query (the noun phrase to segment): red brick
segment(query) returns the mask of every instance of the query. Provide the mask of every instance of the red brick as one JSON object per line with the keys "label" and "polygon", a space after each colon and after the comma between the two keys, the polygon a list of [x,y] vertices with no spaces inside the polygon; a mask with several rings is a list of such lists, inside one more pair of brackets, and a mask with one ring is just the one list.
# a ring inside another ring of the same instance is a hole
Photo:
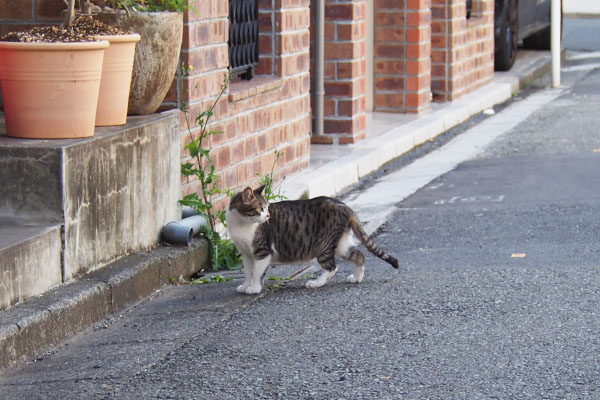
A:
{"label": "red brick", "polygon": [[405,17],[403,11],[399,12],[376,12],[374,18],[375,22],[375,26],[379,27],[386,26],[403,26],[405,22]]}
{"label": "red brick", "polygon": [[374,103],[376,108],[391,109],[395,109],[400,111],[404,109],[405,103],[404,93],[395,93],[397,94],[388,93],[382,94],[377,92],[374,96]]}
{"label": "red brick", "polygon": [[338,100],[338,116],[351,116],[366,112],[365,111],[365,100],[364,96],[355,99],[349,100]]}
{"label": "red brick", "polygon": [[381,77],[383,76],[376,76],[374,80],[374,86],[376,90],[381,91],[402,91],[404,88],[404,79],[401,77],[387,76]]}
{"label": "red brick", "polygon": [[364,60],[357,60],[349,62],[337,62],[337,70],[338,72],[337,77],[340,79],[350,79],[359,76],[364,75]]}
{"label": "red brick", "polygon": [[280,11],[275,13],[276,22],[276,26],[282,31],[297,30],[309,27],[310,23],[310,14],[308,8],[304,9],[297,9]]}
{"label": "red brick", "polygon": [[[0,8],[1,12],[0,16],[0,20],[9,21],[33,21],[34,19],[33,0],[0,0]],[[37,13],[39,17],[40,6],[42,7],[42,11],[49,11],[50,16],[56,21],[60,21],[61,12],[65,7],[64,3],[60,0],[46,0],[38,5]]]}
{"label": "red brick", "polygon": [[374,66],[374,72],[377,74],[399,74],[404,73],[404,67],[405,63],[404,60],[384,60],[380,59],[375,61]]}
{"label": "red brick", "polygon": [[431,7],[431,0],[406,0],[406,8],[410,10],[419,10],[426,9]]}
{"label": "red brick", "polygon": [[360,22],[344,23],[340,23],[336,24],[337,32],[337,40],[359,40],[365,37],[366,32],[365,21]]}
{"label": "red brick", "polygon": [[406,26],[411,27],[426,25],[430,23],[431,19],[431,14],[428,9],[427,11],[423,11],[407,12],[407,17]]}
{"label": "red brick", "polygon": [[214,164],[217,169],[221,169],[229,166],[231,158],[231,154],[229,146],[224,146],[224,147],[217,149],[211,151],[211,156]]}
{"label": "red brick", "polygon": [[361,42],[325,42],[325,58],[329,60],[336,59],[354,59],[364,57],[364,42],[360,41]]}
{"label": "red brick", "polygon": [[400,42],[404,40],[405,29],[398,27],[381,27],[375,29],[375,42]]}
{"label": "red brick", "polygon": [[[337,28],[335,23],[325,21],[325,30],[324,34],[325,40],[335,40],[336,38],[336,32]],[[311,34],[314,34],[315,30],[316,29],[311,29]]]}
{"label": "red brick", "polygon": [[337,20],[341,21],[356,20],[364,19],[365,13],[364,2],[360,1],[347,3],[339,4],[325,4],[325,18],[329,20]]}
{"label": "red brick", "polygon": [[404,44],[375,44],[374,53],[375,57],[392,58],[404,58]]}
{"label": "red brick", "polygon": [[[66,8],[65,3],[61,0],[42,0],[37,3],[35,10],[35,20],[40,21],[62,21],[63,18],[62,13]],[[24,1],[20,0],[5,0],[0,3],[0,9],[4,12],[8,7],[9,10],[17,5],[20,9],[22,7],[21,11],[16,12],[20,15],[27,16],[23,19],[31,19],[31,12],[32,8],[31,1],[27,0]],[[17,10],[13,10],[14,13]]]}
{"label": "red brick", "polygon": [[274,13],[272,12],[259,12],[258,20],[259,24],[259,32],[262,33],[267,33],[272,34],[273,32],[273,22],[275,18]]}
{"label": "red brick", "polygon": [[310,137],[311,143],[316,144],[333,144],[335,139],[331,136],[326,135],[318,136],[314,136],[314,135]]}
{"label": "red brick", "polygon": [[405,7],[405,1],[407,0],[375,0],[375,7],[377,10],[390,9],[404,9]]}
{"label": "red brick", "polygon": [[406,43],[406,58],[422,58],[430,56],[431,52],[431,48],[429,43],[420,44]]}
{"label": "red brick", "polygon": [[336,133],[334,134],[345,133],[350,133],[352,129],[352,119],[346,119],[343,120],[339,119],[327,119],[327,117],[324,121],[324,132],[329,134]]}

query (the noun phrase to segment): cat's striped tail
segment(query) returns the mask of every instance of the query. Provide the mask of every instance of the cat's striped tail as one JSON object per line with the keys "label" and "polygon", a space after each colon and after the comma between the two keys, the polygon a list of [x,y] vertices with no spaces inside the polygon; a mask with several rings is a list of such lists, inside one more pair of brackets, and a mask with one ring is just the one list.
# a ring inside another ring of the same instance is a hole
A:
{"label": "cat's striped tail", "polygon": [[395,268],[399,268],[398,260],[392,256],[387,253],[374,243],[364,230],[361,223],[356,214],[353,214],[350,221],[350,226],[355,235],[356,235],[370,252],[379,258],[385,261],[391,265]]}

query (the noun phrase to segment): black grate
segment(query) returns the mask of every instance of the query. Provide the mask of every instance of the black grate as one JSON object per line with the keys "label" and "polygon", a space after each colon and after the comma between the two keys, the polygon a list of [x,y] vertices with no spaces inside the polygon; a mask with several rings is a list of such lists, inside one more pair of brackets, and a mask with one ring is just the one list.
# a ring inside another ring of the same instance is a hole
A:
{"label": "black grate", "polygon": [[242,79],[251,79],[253,74],[253,70],[259,60],[258,39],[258,0],[229,0],[229,20],[230,24],[229,41],[229,63],[233,73],[240,75]]}

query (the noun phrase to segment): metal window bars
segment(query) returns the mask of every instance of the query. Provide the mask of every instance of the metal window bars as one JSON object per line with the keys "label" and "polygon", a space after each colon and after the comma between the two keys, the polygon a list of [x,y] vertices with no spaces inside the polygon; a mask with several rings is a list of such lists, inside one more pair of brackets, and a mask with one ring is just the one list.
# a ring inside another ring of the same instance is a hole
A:
{"label": "metal window bars", "polygon": [[258,37],[258,0],[229,0],[229,20],[230,24],[229,39],[229,65],[234,75],[239,75],[241,79],[248,80],[252,78],[255,66],[257,65],[259,60]]}

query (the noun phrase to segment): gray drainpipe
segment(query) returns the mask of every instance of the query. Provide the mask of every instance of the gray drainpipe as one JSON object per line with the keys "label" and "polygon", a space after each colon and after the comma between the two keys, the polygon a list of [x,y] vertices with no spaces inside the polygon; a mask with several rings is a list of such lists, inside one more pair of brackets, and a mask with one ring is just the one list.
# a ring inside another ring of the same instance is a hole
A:
{"label": "gray drainpipe", "polygon": [[314,128],[313,135],[318,136],[322,136],[324,131],[324,120],[323,116],[324,110],[324,48],[325,40],[324,36],[325,24],[325,0],[314,0],[312,4],[317,3],[316,12],[315,41],[314,45],[315,59],[315,80],[313,96],[314,96],[313,104],[315,109],[313,110],[314,116]]}
{"label": "gray drainpipe", "polygon": [[173,244],[181,244],[189,246],[191,245],[193,236],[198,234],[200,231],[202,226],[208,226],[207,219],[203,216],[198,214],[194,210],[184,209],[182,213],[182,219],[178,221],[174,221],[169,223],[164,226],[161,232],[162,239]]}

